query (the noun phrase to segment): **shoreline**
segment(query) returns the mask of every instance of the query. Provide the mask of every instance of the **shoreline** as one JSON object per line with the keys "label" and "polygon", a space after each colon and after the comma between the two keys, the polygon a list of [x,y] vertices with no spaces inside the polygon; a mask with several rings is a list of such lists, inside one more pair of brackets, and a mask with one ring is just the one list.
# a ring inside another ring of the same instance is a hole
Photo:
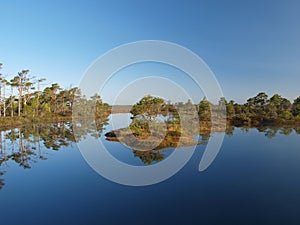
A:
{"label": "shoreline", "polygon": [[0,117],[0,130],[11,129],[25,126],[29,125],[33,125],[54,123],[63,122],[72,121],[72,116],[50,116],[48,117]]}
{"label": "shoreline", "polygon": [[[63,122],[72,122],[73,118],[72,115],[64,115],[66,116],[58,115],[48,115],[50,116],[36,117],[16,117],[18,116],[12,117],[0,117],[0,130],[7,128],[14,128],[20,126],[24,126],[32,124],[52,123]],[[298,120],[275,121],[265,121],[261,122],[257,121],[251,121],[251,122],[227,119],[226,123],[226,127],[231,126],[239,128],[239,127],[248,128],[273,127],[300,127],[300,121]],[[211,131],[212,125],[207,121],[201,121],[206,125],[200,125],[199,127],[201,131]],[[118,114],[123,112],[114,112],[110,114]],[[218,127],[218,124],[215,124],[215,128]],[[219,131],[218,130],[213,129],[212,131]],[[90,118],[93,119],[95,118]]]}

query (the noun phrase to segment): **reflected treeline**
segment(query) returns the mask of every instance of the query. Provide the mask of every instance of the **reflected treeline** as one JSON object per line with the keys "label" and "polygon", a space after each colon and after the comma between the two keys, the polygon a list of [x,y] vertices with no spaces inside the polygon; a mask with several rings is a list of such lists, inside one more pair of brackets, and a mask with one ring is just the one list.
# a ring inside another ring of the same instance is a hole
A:
{"label": "reflected treeline", "polygon": [[[97,139],[104,133],[105,126],[108,125],[108,116],[95,119],[78,119],[75,124],[68,122],[61,122],[53,124],[33,124],[29,126],[25,126],[20,128],[11,128],[0,132],[0,189],[2,189],[5,183],[2,178],[5,173],[6,168],[8,168],[11,163],[16,164],[25,169],[30,169],[34,163],[48,159],[50,151],[57,151],[64,147],[70,146],[74,143],[86,138],[87,135],[92,136]],[[173,130],[166,133],[164,139],[154,149],[147,151],[142,151],[132,148],[134,156],[139,158],[146,166],[164,160],[168,151],[173,151],[174,148],[181,146],[191,146],[190,140],[184,140],[185,136]],[[300,127],[264,127],[262,126],[254,129],[256,129],[267,137],[272,138],[278,134],[289,135],[294,132],[300,135]],[[217,132],[209,129],[200,129],[195,137],[193,144],[207,144],[212,133]],[[227,125],[225,133],[230,136],[234,135],[235,127]],[[121,137],[109,131],[105,136],[114,135],[113,137],[107,137],[107,140],[116,141]],[[239,128],[245,132],[255,128],[243,127]],[[180,138],[183,138],[182,145],[178,144]],[[76,127],[76,133],[74,131]]]}
{"label": "reflected treeline", "polygon": [[[287,126],[285,127],[260,127],[256,128],[258,131],[264,133],[265,136],[269,138],[274,138],[275,136],[279,134],[288,136],[289,135],[294,131],[296,134],[300,134],[300,127],[295,127]],[[250,131],[249,130],[249,128],[244,128],[243,130],[246,132]]]}
{"label": "reflected treeline", "polygon": [[[69,146],[76,142],[80,141],[88,135],[98,138],[100,137],[105,127],[108,123],[108,116],[105,118],[99,118],[95,120],[80,120],[80,124],[76,124],[76,135],[74,132],[74,125],[70,122],[61,122],[53,124],[35,124],[28,126],[6,130],[0,132],[0,177],[5,173],[5,168],[9,167],[9,163],[15,163],[25,169],[30,169],[33,163],[43,160],[47,160],[50,152],[59,150],[63,147]],[[4,186],[4,180],[0,178],[0,189]]]}
{"label": "reflected treeline", "polygon": [[[173,151],[174,148],[179,147],[178,142],[179,138],[180,140],[180,136],[178,137],[176,133],[174,137],[169,133],[161,143],[153,149],[149,151],[132,149],[134,157],[138,157],[145,165],[150,165],[161,161],[165,159],[166,155],[165,152],[169,151]],[[199,140],[194,142],[194,145],[206,145],[211,135],[211,132],[206,130],[207,131],[204,131],[200,132],[198,138],[194,138]],[[120,142],[119,138],[115,136],[113,137],[106,137],[106,141],[111,141]],[[112,134],[113,133],[109,132],[105,135],[108,136]],[[191,144],[189,143],[185,146],[190,146]],[[232,129],[232,136],[233,134],[234,128]],[[120,141],[124,144],[127,144],[122,141]],[[182,147],[184,146],[183,144]]]}
{"label": "reflected treeline", "polygon": [[[280,127],[270,126],[260,126],[260,127],[253,128],[255,127],[238,127],[241,130],[246,133],[247,133],[251,130],[249,129],[257,129],[260,133],[264,133],[264,135],[268,138],[273,138],[277,135],[279,134],[281,135],[285,135],[287,136],[293,133],[294,131],[296,134],[300,134],[300,126],[295,127],[291,126]],[[234,126],[227,126],[226,131],[225,133],[229,136],[233,136],[235,128],[237,128]]]}
{"label": "reflected treeline", "polygon": [[13,161],[25,169],[31,168],[31,164],[40,160],[47,160],[47,152],[43,151],[46,149],[57,150],[64,146],[69,146],[72,142],[76,142],[72,130],[72,125],[68,122],[59,122],[61,123],[53,124],[33,125],[15,129],[8,130],[1,132],[0,139],[1,158],[0,163],[0,167],[4,164],[9,161]]}

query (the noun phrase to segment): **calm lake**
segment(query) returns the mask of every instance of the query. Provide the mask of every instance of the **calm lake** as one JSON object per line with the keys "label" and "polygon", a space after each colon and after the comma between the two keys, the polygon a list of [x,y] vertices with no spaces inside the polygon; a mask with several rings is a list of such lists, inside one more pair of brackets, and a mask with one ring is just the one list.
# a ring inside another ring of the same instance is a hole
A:
{"label": "calm lake", "polygon": [[[225,224],[264,224],[295,224],[300,225],[300,128],[253,129],[232,128],[231,132],[227,132],[221,149],[215,160],[207,170],[199,172],[198,167],[206,145],[205,141],[197,147],[190,161],[177,173],[169,179],[154,185],[138,187],[126,186],[109,181],[98,174],[86,163],[79,150],[73,134],[71,123],[59,123],[61,124],[34,125],[17,129],[11,129],[1,132],[0,149],[0,206],[1,224],[5,225],[66,224],[70,225],[117,224]],[[159,163],[173,153],[173,149],[169,148],[149,155],[141,154],[130,149],[118,142],[105,141],[104,134],[112,129],[110,120],[97,125],[97,130],[84,130],[76,140],[84,140],[85,135],[92,133],[95,138],[99,137],[113,156],[119,160],[137,166]],[[113,114],[117,122],[113,128],[119,128],[127,126],[129,122],[127,114]]]}

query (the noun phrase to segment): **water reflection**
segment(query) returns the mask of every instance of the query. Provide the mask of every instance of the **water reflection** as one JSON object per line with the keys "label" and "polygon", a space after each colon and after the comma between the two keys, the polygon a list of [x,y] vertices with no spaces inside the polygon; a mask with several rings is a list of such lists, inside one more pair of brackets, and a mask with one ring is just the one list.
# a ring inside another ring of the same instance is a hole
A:
{"label": "water reflection", "polygon": [[[293,133],[293,130],[296,134],[300,134],[300,126],[298,127],[287,126],[283,127],[278,127],[274,126],[270,127],[266,126],[262,126],[256,128],[260,133],[264,133],[264,135],[268,138],[273,138],[278,134],[286,135],[287,136]],[[244,132],[248,133],[250,129],[254,129],[254,128],[246,127],[241,127],[240,129]],[[229,129],[234,129],[234,127],[233,127]],[[226,134],[228,134],[228,131],[226,131]],[[233,134],[234,133],[230,134],[233,135]]]}
{"label": "water reflection", "polygon": [[[61,122],[53,124],[45,124],[25,126],[20,128],[14,128],[1,131],[0,138],[0,189],[2,189],[5,183],[3,177],[8,169],[10,163],[16,164],[22,168],[26,169],[30,169],[33,163],[40,161],[47,160],[49,156],[49,151],[58,151],[63,147],[67,147],[78,141],[80,141],[90,135],[96,139],[100,138],[109,122],[108,117],[94,121],[89,119],[82,119],[75,125],[70,122]],[[170,132],[166,135],[166,140],[170,140],[161,143],[159,148],[146,151],[131,150],[133,158],[139,158],[144,165],[148,165],[162,161],[172,152],[177,145],[176,141],[180,140],[176,132],[173,137]],[[240,128],[243,132],[248,132],[252,129],[257,129],[258,132],[262,133],[268,138],[272,138],[278,135],[289,135],[293,133],[300,134],[300,127],[259,127],[257,128],[244,127]],[[207,144],[210,137],[216,131],[212,131],[209,129],[200,129],[197,144]],[[233,136],[237,128],[232,126],[227,126],[225,133],[229,136]],[[75,136],[73,130],[74,126],[76,126],[77,131]],[[115,139],[111,138],[107,138],[108,141],[118,141]],[[121,151],[120,144],[114,147]]]}
{"label": "water reflection", "polygon": [[[76,142],[82,140],[86,135],[90,135],[96,138],[99,138],[103,132],[104,128],[108,123],[108,118],[102,118],[95,121],[87,120],[81,120],[77,130],[81,131],[74,136],[73,129],[74,125],[70,122],[61,122],[53,124],[43,124],[26,126],[19,128],[14,128],[2,131],[0,135],[0,177],[5,174],[5,169],[9,168],[9,163],[17,164],[24,169],[30,169],[33,163],[43,160],[48,160],[49,150],[54,151],[58,151],[63,147],[67,147]],[[4,180],[0,178],[0,190],[4,185]]]}
{"label": "water reflection", "polygon": [[[3,179],[0,178],[0,190],[3,188],[4,184],[5,184]],[[0,172],[0,176],[2,176],[4,173],[5,172]]]}
{"label": "water reflection", "polygon": [[47,154],[43,149],[49,149],[57,151],[64,146],[68,146],[75,141],[70,122],[60,122],[62,123],[43,125],[35,125],[3,131],[0,136],[1,148],[1,165],[8,161],[13,161],[25,169],[31,168],[31,164],[36,162],[39,160],[47,160]]}
{"label": "water reflection", "polygon": [[149,165],[158,162],[162,161],[165,157],[165,154],[158,150],[145,151],[141,151],[133,150],[134,156],[140,158],[140,160],[144,163],[142,164]]}
{"label": "water reflection", "polygon": [[[165,159],[170,153],[172,151],[178,146],[178,141],[181,136],[174,132],[174,137],[168,133],[163,141],[157,146],[153,149],[148,151],[140,151],[137,149],[132,149],[133,156],[139,158],[144,165],[148,165],[156,163],[161,161]],[[235,129],[240,129],[242,132],[247,133],[251,130],[256,129],[259,133],[263,133],[265,137],[269,138],[273,138],[277,135],[289,135],[293,133],[300,134],[300,127],[290,127],[292,126],[284,127],[266,127],[268,126],[255,128],[251,127],[236,127],[228,125],[225,130],[225,134],[230,137],[234,136]],[[213,131],[210,129],[200,129],[198,139],[197,145],[206,145],[210,137],[214,133],[220,131]],[[128,129],[126,128],[120,128],[122,129],[113,130],[105,134],[107,141],[114,142],[124,142],[119,140],[120,136],[122,136],[123,129]],[[122,132],[120,133],[116,135],[115,132]],[[125,136],[127,131],[125,130]]]}

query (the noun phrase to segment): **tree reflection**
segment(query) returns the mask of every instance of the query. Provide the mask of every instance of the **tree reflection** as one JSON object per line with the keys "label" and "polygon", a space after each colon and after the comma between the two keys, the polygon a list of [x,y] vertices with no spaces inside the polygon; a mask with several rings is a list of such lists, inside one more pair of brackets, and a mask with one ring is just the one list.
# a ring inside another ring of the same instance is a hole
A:
{"label": "tree reflection", "polygon": [[296,134],[300,134],[300,126],[286,126],[282,127],[270,126],[263,126],[256,128],[259,132],[264,133],[264,135],[268,138],[272,139],[273,138],[277,135],[279,134],[287,136],[291,135],[293,132],[293,130]]}
{"label": "tree reflection", "polygon": [[[143,151],[136,149],[132,148],[133,153],[135,157],[139,157],[143,163],[147,165],[155,163],[164,160],[166,156],[161,150],[170,150],[179,147],[178,142],[180,138],[180,134],[176,132],[168,132],[165,137],[160,144],[151,150],[147,151]],[[283,135],[287,136],[292,134],[294,131],[296,134],[300,134],[300,127],[294,127],[290,126],[282,127],[273,127],[261,126],[256,128],[246,127],[238,127],[243,132],[248,133],[252,129],[257,129],[261,133],[263,133],[265,137],[269,138],[273,138],[277,135]],[[126,135],[128,130],[127,131],[125,127],[121,129],[115,130],[109,132],[105,134],[107,141],[123,142],[124,134]],[[207,144],[213,132],[220,132],[218,131],[213,131],[204,129],[200,129],[198,139],[200,141],[196,144]],[[235,126],[227,125],[225,132],[229,137],[234,136]],[[186,146],[189,146],[188,142]]]}
{"label": "tree reflection", "polygon": [[[0,178],[0,190],[3,188],[4,184],[5,184],[3,179]],[[5,173],[0,171],[0,177]]]}
{"label": "tree reflection", "polygon": [[[37,124],[4,130],[0,132],[0,189],[2,189],[5,183],[3,178],[6,169],[11,163],[16,164],[25,169],[30,169],[34,163],[49,159],[49,151],[58,151],[63,148],[69,146],[73,143],[83,140],[89,135],[97,139],[103,134],[106,125],[108,124],[108,114],[107,116],[95,119],[82,118],[75,124],[68,122],[63,122],[48,124]],[[182,146],[189,146],[197,144],[207,144],[213,132],[219,132],[208,129],[199,129],[197,134],[198,136],[191,139],[184,139],[188,135],[175,129],[174,126],[178,124],[173,117],[169,116],[165,114],[168,131],[165,135],[163,140],[153,149],[146,151],[141,151],[133,148],[134,157],[138,157],[146,166],[164,160],[167,155],[165,151],[172,151],[174,148]],[[289,135],[293,133],[300,134],[300,127],[293,127],[289,126],[283,127],[273,127],[261,126],[256,128],[260,132],[268,138],[272,138],[278,135]],[[115,135],[121,130],[117,130],[106,133],[107,140],[112,141],[119,141],[120,136]],[[235,126],[227,126],[225,133],[230,136],[234,136]],[[249,133],[250,127],[242,127],[241,130]],[[123,130],[125,135],[133,130],[128,129]],[[74,132],[75,125],[76,127],[76,135]],[[188,134],[193,133],[188,130]]]}
{"label": "tree reflection", "polygon": [[280,133],[286,135],[286,136],[290,135],[293,131],[293,128],[289,127],[284,127],[280,129]]}
{"label": "tree reflection", "polygon": [[235,128],[234,126],[227,125],[226,128],[225,132],[226,134],[227,135],[231,137],[232,136],[233,136]]}
{"label": "tree reflection", "polygon": [[294,129],[297,134],[300,134],[300,126],[295,128]]}
{"label": "tree reflection", "polygon": [[162,161],[165,157],[165,154],[163,154],[159,151],[158,150],[146,151],[141,151],[133,150],[134,156],[135,157],[139,157],[144,164],[147,165],[153,164],[154,162],[158,162]]}
{"label": "tree reflection", "polygon": [[[48,158],[49,150],[53,151],[57,151],[64,147],[70,146],[71,144],[81,140],[86,136],[90,135],[96,138],[100,137],[105,127],[108,123],[108,114],[106,118],[97,118],[93,120],[81,120],[80,124],[76,124],[77,128],[76,138],[73,131],[74,125],[70,122],[62,122],[51,124],[35,124],[28,126],[6,130],[0,132],[0,169],[2,168],[9,167],[10,163],[18,164],[21,167],[25,169],[30,169],[33,163],[35,163],[41,160],[47,160]],[[0,179],[0,190],[4,184],[4,180]],[[0,177],[5,173],[0,171],[0,172]]]}

